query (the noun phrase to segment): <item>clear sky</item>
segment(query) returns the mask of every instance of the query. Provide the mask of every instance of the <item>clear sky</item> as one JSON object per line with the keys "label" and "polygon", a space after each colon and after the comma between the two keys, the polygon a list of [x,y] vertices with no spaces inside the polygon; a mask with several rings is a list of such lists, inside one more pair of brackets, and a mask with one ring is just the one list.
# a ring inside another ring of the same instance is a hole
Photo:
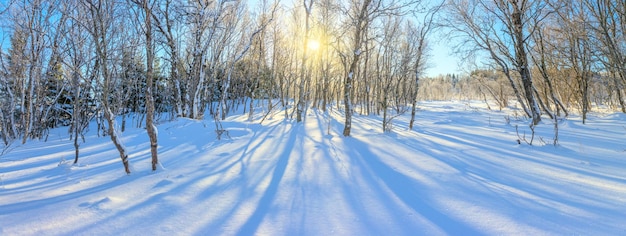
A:
{"label": "clear sky", "polygon": [[428,62],[431,66],[426,70],[426,75],[430,77],[434,77],[439,75],[452,74],[458,74],[462,72],[459,66],[459,59],[458,61],[455,55],[451,55],[450,47],[445,40],[438,39],[437,37],[431,37],[432,50],[428,59],[427,57]]}

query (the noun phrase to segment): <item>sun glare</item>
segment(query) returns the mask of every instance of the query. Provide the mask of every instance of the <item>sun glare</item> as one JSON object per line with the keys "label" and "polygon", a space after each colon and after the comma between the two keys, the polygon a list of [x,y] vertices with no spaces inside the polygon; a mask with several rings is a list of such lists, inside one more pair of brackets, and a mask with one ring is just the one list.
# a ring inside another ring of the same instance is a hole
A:
{"label": "sun glare", "polygon": [[308,49],[309,49],[313,51],[318,50],[320,47],[320,45],[318,41],[314,40],[309,40],[307,44]]}

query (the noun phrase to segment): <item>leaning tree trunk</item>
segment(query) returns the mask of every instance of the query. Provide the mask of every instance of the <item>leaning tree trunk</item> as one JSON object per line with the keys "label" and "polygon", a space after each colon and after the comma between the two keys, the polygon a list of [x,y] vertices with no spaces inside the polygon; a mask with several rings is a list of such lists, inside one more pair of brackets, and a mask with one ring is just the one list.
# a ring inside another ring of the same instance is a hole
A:
{"label": "leaning tree trunk", "polygon": [[104,116],[107,121],[108,129],[107,131],[111,139],[119,153],[121,159],[126,173],[129,174],[131,173],[129,165],[128,156],[128,155],[125,148],[122,144],[117,134],[117,132],[115,128],[115,116],[107,104],[103,106],[104,112]]}
{"label": "leaning tree trunk", "polygon": [[532,79],[529,67],[525,45],[526,36],[524,36],[523,29],[521,9],[516,0],[510,0],[513,5],[512,17],[514,37],[515,57],[517,66],[521,79],[524,91],[524,95],[530,111],[533,125],[537,125],[541,120],[541,112],[535,97],[533,87]]}
{"label": "leaning tree trunk", "polygon": [[111,59],[108,54],[108,42],[109,42],[107,30],[110,26],[107,21],[113,18],[111,10],[114,6],[110,5],[112,2],[105,3],[101,4],[88,0],[82,2],[88,6],[92,29],[89,30],[94,40],[94,49],[99,62],[100,70],[102,74],[102,82],[101,80],[102,89],[100,97],[103,112],[108,125],[107,131],[113,143],[118,151],[126,173],[129,174],[131,173],[129,165],[128,156],[126,150],[118,136],[115,123],[115,115],[112,111],[109,103],[109,99],[111,94],[110,87],[112,75],[108,63]]}
{"label": "leaning tree trunk", "polygon": [[104,116],[107,122],[108,127],[107,131],[113,143],[118,151],[124,167],[126,173],[128,174],[132,173],[129,166],[128,155],[124,146],[118,136],[116,128],[115,116],[111,109],[110,105],[108,100],[110,93],[109,83],[110,77],[107,66],[108,65],[106,61],[107,60],[106,53],[98,53],[105,56],[100,57],[105,59],[101,63],[104,79],[103,84],[103,89],[101,97],[103,108]]}

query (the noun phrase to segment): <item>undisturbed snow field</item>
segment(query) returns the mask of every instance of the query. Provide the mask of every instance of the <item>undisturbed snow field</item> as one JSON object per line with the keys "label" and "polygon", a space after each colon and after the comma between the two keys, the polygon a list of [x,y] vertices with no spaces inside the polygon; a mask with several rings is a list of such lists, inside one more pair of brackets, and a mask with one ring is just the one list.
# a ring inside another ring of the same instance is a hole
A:
{"label": "undisturbed snow field", "polygon": [[553,124],[547,118],[537,129],[534,145],[518,144],[515,124],[519,126],[519,134],[531,138],[527,120],[517,118],[515,110],[489,111],[477,102],[422,102],[414,130],[408,130],[408,114],[395,118],[393,133],[381,133],[381,119],[376,116],[355,115],[352,137],[341,137],[343,125],[342,111],[325,112],[310,110],[303,123],[284,119],[282,110],[260,124],[263,111],[259,110],[253,122],[241,113],[230,116],[223,124],[231,137],[217,141],[212,120],[199,121],[180,118],[174,121],[162,121],[159,127],[159,157],[163,167],[154,173],[150,169],[149,141],[144,129],[130,129],[123,133],[123,142],[129,151],[133,174],[125,175],[119,156],[109,138],[96,136],[94,123],[81,148],[81,157],[77,165],[72,165],[74,149],[65,128],[52,130],[48,142],[30,141],[24,145],[12,144],[0,158],[0,235],[626,235],[626,115],[618,113],[593,113],[585,126],[577,116],[559,122],[559,146],[553,146]]}

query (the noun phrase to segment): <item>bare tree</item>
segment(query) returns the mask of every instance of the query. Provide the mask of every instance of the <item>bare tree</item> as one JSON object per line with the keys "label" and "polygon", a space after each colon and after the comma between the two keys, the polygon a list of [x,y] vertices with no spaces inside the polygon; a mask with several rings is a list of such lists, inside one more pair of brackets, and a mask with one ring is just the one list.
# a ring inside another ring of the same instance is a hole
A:
{"label": "bare tree", "polygon": [[352,1],[353,6],[351,8],[349,16],[350,19],[353,23],[353,30],[351,49],[351,55],[345,56],[352,58],[347,61],[349,65],[345,79],[343,95],[344,101],[345,122],[343,132],[344,137],[350,136],[352,125],[352,117],[353,111],[351,95],[353,88],[353,82],[354,78],[362,51],[363,42],[365,41],[366,31],[373,19],[372,18],[373,13],[371,9],[377,10],[381,3],[379,0],[377,6],[371,3],[377,0],[365,0],[362,2],[358,2]]}
{"label": "bare tree", "polygon": [[[461,38],[457,51],[467,53],[485,52],[491,60],[495,63],[508,79],[519,102],[528,116],[533,119],[531,125],[537,125],[541,119],[541,111],[535,95],[535,89],[533,83],[527,49],[531,35],[535,32],[541,19],[545,18],[548,13],[541,11],[547,4],[541,0],[498,0],[494,1],[476,0],[449,0],[447,6],[449,14],[447,26]],[[517,84],[515,79],[518,75],[521,82],[521,89]]]}
{"label": "bare tree", "polygon": [[154,123],[155,110],[153,90],[154,88],[154,68],[153,68],[155,53],[154,54],[153,39],[152,20],[153,18],[152,9],[155,3],[147,0],[143,0],[140,2],[137,0],[133,0],[133,3],[141,7],[144,13],[143,17],[144,21],[142,25],[144,26],[146,58],[146,86],[145,90],[146,124],[146,128],[150,141],[151,159],[152,169],[154,172],[157,168],[158,162],[158,144],[157,129]]}
{"label": "bare tree", "polygon": [[593,62],[592,59],[592,53],[589,36],[587,29],[588,23],[587,14],[584,14],[584,8],[580,1],[568,1],[561,9],[558,13],[563,31],[559,32],[563,39],[560,46],[561,56],[567,60],[575,79],[574,81],[577,86],[573,90],[579,94],[580,108],[582,115],[582,122],[586,123],[587,115],[591,108],[589,96],[589,88],[593,75],[591,71]]}
{"label": "bare tree", "polygon": [[401,19],[400,17],[395,16],[393,17],[387,17],[384,21],[385,28],[383,28],[382,35],[378,43],[377,48],[378,48],[375,59],[375,77],[380,85],[378,86],[383,90],[379,93],[380,97],[377,103],[379,104],[383,114],[382,127],[383,132],[387,132],[391,131],[392,121],[395,116],[390,114],[390,109],[393,105],[393,96],[398,97],[400,96],[397,91],[393,92],[394,88],[399,84],[399,80],[401,76],[401,72],[398,64],[395,59],[400,57],[400,50],[395,48],[401,44],[399,42]]}
{"label": "bare tree", "polygon": [[338,3],[332,0],[321,0],[318,5],[318,16],[317,20],[318,36],[318,41],[320,45],[317,58],[318,62],[318,84],[319,91],[317,91],[318,99],[321,99],[321,107],[323,111],[326,111],[328,104],[331,104],[333,99],[333,78],[341,77],[337,59],[337,55],[332,46],[333,42],[337,42],[340,35],[340,27],[335,23],[340,20],[339,16]]}
{"label": "bare tree", "polygon": [[305,107],[305,94],[306,92],[304,87],[305,83],[309,80],[307,77],[308,73],[307,69],[308,49],[310,30],[310,21],[311,15],[313,8],[314,0],[303,0],[302,3],[304,8],[305,14],[305,25],[302,48],[303,52],[300,68],[300,78],[297,107],[296,110],[296,121],[301,123],[302,119],[303,111]]}
{"label": "bare tree", "polygon": [[536,45],[534,48],[535,53],[531,57],[544,82],[544,86],[547,94],[545,99],[551,99],[555,106],[556,114],[552,114],[551,110],[546,109],[549,115],[555,118],[561,115],[562,110],[567,117],[568,115],[568,110],[559,97],[553,81],[555,79],[550,74],[550,67],[553,70],[558,67],[554,61],[549,59],[557,55],[550,55],[549,50],[555,47],[550,44],[546,38],[551,37],[544,28],[548,28],[544,25],[537,28],[537,33],[532,35]]}
{"label": "bare tree", "polygon": [[343,95],[345,118],[343,133],[344,136],[350,136],[352,126],[353,104],[353,94],[355,85],[354,81],[359,71],[360,59],[364,53],[369,53],[366,46],[369,40],[368,33],[374,21],[380,17],[386,15],[405,15],[410,7],[415,5],[418,1],[398,1],[372,0],[356,1],[352,0],[348,5],[347,9],[344,9],[349,28],[350,38],[351,42],[348,43],[348,47],[347,53],[340,54],[341,59],[346,69],[344,80],[344,86]]}
{"label": "bare tree", "polygon": [[434,22],[436,14],[441,10],[445,2],[440,3],[442,4],[438,4],[433,7],[427,9],[418,27],[410,23],[407,27],[407,42],[408,42],[406,51],[414,52],[407,63],[411,64],[414,76],[414,88],[411,101],[411,118],[409,124],[409,129],[413,129],[417,107],[419,83],[420,78],[426,66],[425,59],[427,51],[427,36],[434,28]]}
{"label": "bare tree", "polygon": [[113,143],[118,151],[126,173],[130,174],[131,172],[129,164],[128,155],[125,147],[120,140],[115,121],[116,116],[113,111],[110,102],[109,97],[113,90],[111,87],[113,78],[113,72],[110,64],[111,60],[113,39],[112,39],[114,20],[117,16],[115,15],[116,11],[116,1],[111,1],[86,0],[80,2],[85,11],[86,17],[85,25],[91,36],[93,41],[95,53],[101,79],[97,79],[99,86],[101,89],[99,100],[102,106],[102,110],[108,126],[107,131]]}
{"label": "bare tree", "polygon": [[153,90],[154,86],[153,66],[155,53],[154,52],[152,34],[153,34],[151,21],[152,17],[152,4],[149,4],[148,0],[143,0],[142,7],[145,11],[145,27],[146,43],[146,63],[147,67],[146,74],[146,82],[147,80],[146,89],[146,127],[150,142],[152,170],[155,171],[158,163],[158,153],[157,149],[158,145],[156,126],[154,123],[155,110]]}
{"label": "bare tree", "polygon": [[57,13],[55,2],[48,2],[37,0],[17,3],[16,1],[11,7],[13,30],[13,35],[11,39],[11,48],[9,54],[9,64],[10,78],[13,82],[13,88],[11,93],[17,96],[14,101],[18,104],[19,125],[22,138],[22,143],[24,143],[30,138],[41,138],[47,127],[45,113],[48,107],[47,101],[44,97],[45,87],[45,71],[46,63],[45,52],[51,47],[50,42],[46,37],[54,37],[51,32],[52,17]]}
{"label": "bare tree", "polygon": [[69,92],[71,96],[71,118],[68,131],[75,150],[74,165],[78,162],[80,151],[80,143],[85,141],[84,135],[94,114],[95,110],[92,110],[94,106],[91,95],[93,91],[92,82],[94,82],[96,69],[91,58],[91,51],[89,48],[90,36],[80,22],[84,22],[76,11],[78,11],[71,2],[64,2],[61,7],[64,14],[70,16],[65,27],[67,28],[64,37],[65,44],[62,48],[65,68],[65,75],[69,80]]}
{"label": "bare tree", "polygon": [[599,45],[594,49],[600,53],[599,59],[609,73],[613,75],[613,79],[614,86],[612,86],[617,96],[622,112],[626,113],[626,103],[624,100],[624,85],[626,82],[626,45],[623,43],[626,39],[626,4],[622,1],[600,0],[583,0],[582,3],[585,7],[583,12],[591,18],[587,26],[591,29],[594,38],[598,39]]}
{"label": "bare tree", "polygon": [[153,23],[156,28],[156,31],[160,33],[162,40],[170,56],[166,60],[170,63],[169,80],[171,92],[174,98],[170,98],[173,105],[173,113],[177,116],[187,116],[188,113],[184,105],[186,89],[184,89],[185,79],[184,73],[182,70],[183,65],[180,55],[179,41],[180,37],[176,37],[175,30],[176,19],[181,17],[175,14],[175,12],[172,0],[166,0],[152,8]]}
{"label": "bare tree", "polygon": [[[15,46],[14,35],[11,41],[12,47],[7,56],[5,53],[0,54],[0,64],[2,67],[2,71],[0,79],[0,88],[2,88],[0,95],[2,96],[2,107],[0,107],[0,111],[2,111],[2,137],[6,146],[14,140],[18,138],[19,132],[16,127],[18,126],[15,120],[18,100],[16,93],[16,85],[20,83],[18,79],[17,81],[15,75],[21,75],[23,70],[21,64],[16,62],[15,60],[20,60],[21,56],[15,54]],[[10,60],[5,60],[6,57]],[[19,43],[18,46],[23,44]]]}

